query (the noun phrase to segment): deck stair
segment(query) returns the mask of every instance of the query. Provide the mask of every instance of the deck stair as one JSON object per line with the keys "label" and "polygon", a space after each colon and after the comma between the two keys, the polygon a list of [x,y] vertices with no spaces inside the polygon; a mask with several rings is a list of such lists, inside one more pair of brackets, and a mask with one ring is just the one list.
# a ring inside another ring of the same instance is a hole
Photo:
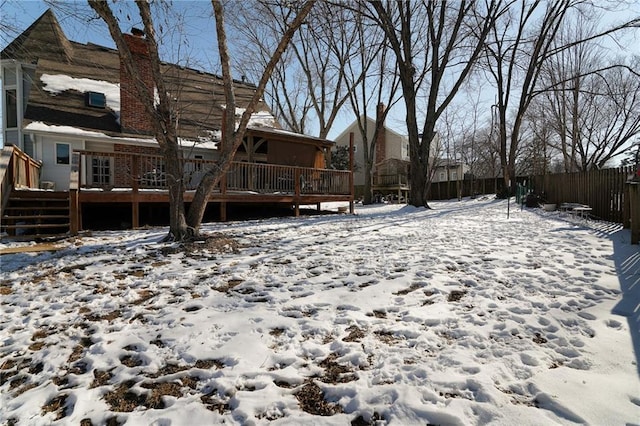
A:
{"label": "deck stair", "polygon": [[14,189],[11,193],[6,207],[3,209],[0,227],[0,231],[9,238],[27,240],[58,236],[69,233],[70,227],[69,200],[69,193],[60,191],[48,191],[18,190]]}

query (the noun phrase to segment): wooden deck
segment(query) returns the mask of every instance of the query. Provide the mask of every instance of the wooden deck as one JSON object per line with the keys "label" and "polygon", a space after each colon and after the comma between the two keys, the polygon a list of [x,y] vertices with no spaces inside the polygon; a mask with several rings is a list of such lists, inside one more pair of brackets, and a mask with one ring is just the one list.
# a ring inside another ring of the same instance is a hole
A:
{"label": "wooden deck", "polygon": [[[10,146],[4,149],[0,158],[2,166],[0,170],[2,203],[0,211],[2,230],[10,236],[26,235],[37,236],[70,232],[75,234],[84,228],[83,223],[92,218],[82,216],[106,215],[134,228],[146,223],[141,223],[141,211],[156,209],[162,213],[168,211],[169,198],[162,156],[155,155],[82,151],[72,153],[69,191],[40,190],[39,163],[34,161],[16,147]],[[297,216],[302,205],[315,205],[319,211],[321,203],[341,201],[350,203],[353,214],[353,174],[349,171],[242,162],[234,162],[219,184],[210,194],[208,203],[218,209],[217,220],[226,221],[228,206],[255,205],[290,207]],[[183,168],[186,187],[184,202],[191,203],[196,189],[206,170],[216,166],[216,162],[200,159],[184,160]],[[55,213],[63,208],[65,213]]]}
{"label": "wooden deck", "polygon": [[[70,183],[71,223],[71,234],[82,229],[82,211],[86,205],[122,203],[131,204],[131,223],[134,228],[140,226],[140,206],[145,203],[169,203],[169,195],[167,190],[162,157],[152,155],[80,151],[73,154]],[[254,163],[234,162],[229,171],[209,196],[209,203],[216,204],[219,209],[219,217],[223,222],[227,217],[227,206],[231,204],[261,204],[290,206],[298,216],[301,205],[315,205],[320,209],[320,203],[340,201],[353,202],[353,177],[350,171],[311,168]],[[216,166],[216,162],[199,159],[184,160],[183,175],[187,189],[184,195],[185,204],[193,200],[195,190],[206,170]]]}

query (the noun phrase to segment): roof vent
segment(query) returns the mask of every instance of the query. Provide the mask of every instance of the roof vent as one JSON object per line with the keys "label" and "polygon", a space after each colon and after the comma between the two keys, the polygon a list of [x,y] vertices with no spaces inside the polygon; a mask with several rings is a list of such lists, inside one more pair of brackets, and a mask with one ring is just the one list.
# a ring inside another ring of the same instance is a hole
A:
{"label": "roof vent", "polygon": [[106,106],[106,97],[104,93],[94,92],[85,92],[85,101],[86,105],[96,108],[100,108],[104,109]]}

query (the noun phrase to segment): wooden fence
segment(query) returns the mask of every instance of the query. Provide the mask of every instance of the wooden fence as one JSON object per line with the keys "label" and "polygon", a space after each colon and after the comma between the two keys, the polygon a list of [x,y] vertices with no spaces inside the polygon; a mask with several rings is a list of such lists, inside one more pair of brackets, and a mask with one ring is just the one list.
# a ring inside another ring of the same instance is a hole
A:
{"label": "wooden fence", "polygon": [[[630,226],[629,188],[626,182],[633,171],[633,166],[573,173],[562,173],[528,177],[519,177],[516,183],[525,184],[535,193],[541,196],[545,202],[558,204],[565,203],[579,203],[589,205],[595,218],[611,222],[623,224],[626,228]],[[461,181],[441,182],[435,182],[431,184],[429,200],[441,200],[472,196],[478,194],[492,194],[502,189],[504,183],[502,178],[491,178],[487,179],[466,179]]]}
{"label": "wooden fence", "polygon": [[625,228],[629,226],[630,214],[629,197],[627,181],[629,177],[633,172],[633,167],[624,167],[572,173],[549,174],[532,178],[534,192],[541,195],[547,202],[558,204],[568,202],[574,202],[589,205],[592,209],[593,216],[602,220],[624,224]]}
{"label": "wooden fence", "polygon": [[482,194],[494,194],[503,188],[504,184],[502,177],[497,178],[475,179],[468,179],[457,181],[431,182],[429,200],[446,200],[461,197],[467,197]]}

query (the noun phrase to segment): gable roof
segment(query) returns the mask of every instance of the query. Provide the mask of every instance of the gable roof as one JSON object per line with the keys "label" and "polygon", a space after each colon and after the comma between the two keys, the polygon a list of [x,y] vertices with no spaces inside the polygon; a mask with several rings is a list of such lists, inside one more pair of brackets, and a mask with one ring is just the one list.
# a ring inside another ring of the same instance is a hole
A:
{"label": "gable roof", "polygon": [[[364,119],[373,126],[371,127],[375,129],[376,120],[370,117],[363,114],[358,118],[349,124],[338,136],[334,138],[334,141],[337,141],[345,137],[349,132],[353,131],[354,133],[360,131],[358,125],[358,121]],[[399,138],[407,138],[407,136],[399,133],[389,128],[385,124],[384,128],[386,132]]]}
{"label": "gable roof", "polygon": [[22,62],[31,62],[44,55],[68,62],[72,59],[73,50],[69,41],[64,34],[52,10],[50,8],[30,26],[4,49],[0,54],[0,59],[16,59]]}
{"label": "gable roof", "polygon": [[[89,43],[85,44],[69,41],[65,36],[53,12],[49,9],[0,53],[1,59],[14,59],[20,62],[36,64],[36,69],[27,104],[23,126],[33,122],[41,122],[52,125],[77,127],[81,129],[99,131],[111,136],[129,136],[122,132],[119,120],[119,90],[115,102],[109,103],[105,109],[86,106],[85,95],[87,83],[100,87],[110,84],[119,89],[120,77],[120,58],[117,50]],[[161,68],[178,122],[178,137],[195,141],[209,138],[221,129],[222,115],[222,106],[225,102],[222,78],[213,74],[190,68],[162,62]],[[237,107],[246,107],[254,93],[255,85],[234,81]],[[55,78],[83,84],[71,85],[65,88],[53,88],[51,83]],[[256,108],[257,111],[270,111],[262,101]],[[280,127],[276,121],[275,128]]]}

